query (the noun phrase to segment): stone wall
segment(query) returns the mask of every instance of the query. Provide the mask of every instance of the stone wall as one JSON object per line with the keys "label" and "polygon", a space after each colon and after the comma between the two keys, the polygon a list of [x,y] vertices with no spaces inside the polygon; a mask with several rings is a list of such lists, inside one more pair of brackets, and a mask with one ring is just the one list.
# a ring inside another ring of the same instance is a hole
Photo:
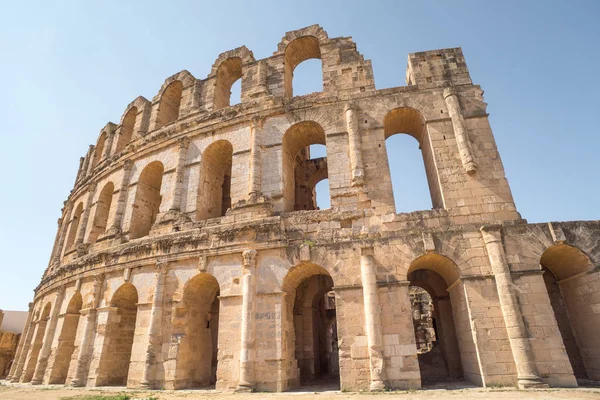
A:
{"label": "stone wall", "polygon": [[[114,385],[177,389],[201,387],[243,391],[283,391],[324,379],[348,391],[418,388],[433,380],[462,379],[478,385],[575,386],[578,378],[599,380],[600,341],[595,333],[600,325],[599,302],[600,225],[599,221],[528,224],[517,212],[492,133],[481,88],[472,84],[461,48],[446,49],[408,55],[407,86],[376,90],[370,62],[363,58],[350,38],[331,38],[317,25],[287,33],[271,58],[257,61],[245,46],[219,55],[207,79],[197,79],[185,70],[168,78],[152,101],[139,97],[127,106],[119,124],[108,123],[81,161],[75,185],[62,211],[51,260],[36,291],[30,318],[8,378],[14,381],[82,386]],[[396,214],[385,140],[395,134],[410,134],[420,143],[434,209]],[[417,285],[431,298],[431,324],[435,323],[435,340],[424,347],[416,335],[409,291]],[[323,66],[323,92],[293,97],[293,69],[307,58],[320,58]],[[328,177],[332,208],[314,211],[314,183]],[[242,103],[229,107],[228,89],[236,79],[242,79]],[[325,144],[327,157],[310,160],[310,145]]]}

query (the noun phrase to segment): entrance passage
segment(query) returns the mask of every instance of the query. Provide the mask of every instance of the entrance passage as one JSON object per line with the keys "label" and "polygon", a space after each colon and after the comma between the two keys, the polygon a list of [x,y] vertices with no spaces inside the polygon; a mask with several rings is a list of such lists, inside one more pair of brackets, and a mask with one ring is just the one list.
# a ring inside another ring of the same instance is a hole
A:
{"label": "entrance passage", "polygon": [[[447,281],[452,282],[456,280],[451,273],[455,264],[444,257],[434,254],[423,256],[413,262],[409,270],[408,279],[410,283],[410,297],[420,373],[423,386],[446,385],[451,381],[462,380],[463,373],[459,343],[455,326],[455,317],[451,299],[447,290],[449,286]],[[436,271],[444,272],[444,277]]]}
{"label": "entrance passage", "polygon": [[331,277],[324,275],[314,275],[300,282],[296,291],[293,310],[295,341],[295,357],[298,363],[299,377],[300,386],[322,386],[328,389],[339,389],[339,353],[337,339],[337,333],[335,299],[332,289],[333,283]]}
{"label": "entrance passage", "polygon": [[177,316],[174,322],[175,336],[181,338],[178,350],[175,377],[173,384],[174,389],[206,388],[214,387],[217,380],[218,330],[219,322],[219,284],[211,274],[203,273],[197,275],[188,282],[184,290],[181,307],[177,309]]}

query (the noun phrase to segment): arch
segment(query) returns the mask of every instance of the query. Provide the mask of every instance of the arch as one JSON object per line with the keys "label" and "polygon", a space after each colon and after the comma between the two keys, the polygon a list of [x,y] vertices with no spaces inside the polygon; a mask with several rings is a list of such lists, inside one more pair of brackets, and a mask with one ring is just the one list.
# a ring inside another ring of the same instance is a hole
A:
{"label": "arch", "polygon": [[288,332],[285,346],[286,350],[284,357],[297,363],[297,367],[291,371],[291,386],[298,386],[306,382],[329,376],[339,385],[339,350],[337,340],[337,325],[335,299],[333,291],[333,280],[330,274],[322,267],[313,263],[302,263],[290,269],[282,282],[282,290],[286,295],[286,307],[284,323]]}
{"label": "arch", "polygon": [[577,247],[563,243],[549,246],[542,254],[540,258],[544,281],[550,301],[565,348],[576,378],[585,379],[600,380],[600,337],[597,332],[600,327],[600,316],[594,308],[597,301],[598,292],[594,283],[598,278],[590,258]]}
{"label": "arch", "polygon": [[99,138],[95,147],[94,154],[94,156],[92,166],[92,170],[99,164],[102,159],[103,154],[106,141],[107,135],[105,131],[103,131],[99,137]]}
{"label": "arch", "polygon": [[243,74],[242,65],[242,59],[239,57],[232,57],[223,61],[219,66],[216,73],[214,96],[214,109],[216,110],[230,106],[231,90],[232,85],[239,79],[242,79]]}
{"label": "arch", "polygon": [[231,181],[233,154],[233,147],[230,142],[223,140],[218,140],[207,147],[203,153],[200,168],[200,181],[198,187],[197,206],[196,211],[198,220],[213,218],[225,215],[226,211],[231,207]]}
{"label": "arch", "polygon": [[175,80],[167,86],[161,96],[156,119],[156,127],[157,129],[176,121],[179,117],[181,103],[183,90],[183,83],[179,80]]}
{"label": "arch", "polygon": [[76,207],[72,217],[65,247],[66,251],[69,251],[74,244],[79,226],[81,217],[83,212],[83,204],[81,201]]}
{"label": "arch", "polygon": [[125,115],[121,124],[120,134],[117,143],[115,151],[117,153],[121,152],[127,145],[131,141],[133,134],[136,122],[138,112],[138,108],[134,106],[135,107],[131,107]]}
{"label": "arch", "polygon": [[43,345],[43,341],[52,306],[50,302],[47,302],[37,322],[37,328],[34,335],[34,339],[30,346],[31,348],[27,364],[25,368],[21,382],[26,383],[32,380],[37,364],[39,353]]}
{"label": "arch", "polygon": [[435,253],[428,253],[419,257],[412,262],[407,272],[408,275],[415,271],[422,270],[430,270],[438,274],[444,281],[448,287],[453,285],[461,276],[458,266],[450,259],[442,255]]}
{"label": "arch", "polygon": [[55,352],[54,361],[49,378],[49,384],[63,384],[66,382],[69,366],[75,347],[75,341],[83,300],[80,292],[76,292],[72,297],[68,304],[67,309],[65,314],[60,317],[63,318],[62,327]]}
{"label": "arch", "polygon": [[310,35],[300,37],[293,40],[286,46],[284,56],[284,94],[287,99],[293,97],[293,73],[295,68],[302,62],[309,59],[321,59],[321,53],[319,40],[314,36]]}
{"label": "arch", "polygon": [[314,191],[314,187],[318,181],[327,178],[327,157],[311,160],[310,155],[310,145],[318,144],[326,146],[326,135],[321,125],[313,121],[302,121],[291,126],[285,133],[282,140],[282,163],[284,211],[301,210],[316,210],[316,199]]}
{"label": "arch", "polygon": [[161,189],[164,167],[162,163],[158,161],[154,161],[146,166],[141,173],[137,183],[136,191],[130,225],[130,237],[133,239],[140,238],[148,235],[155,221],[160,208],[162,197],[160,193]]}
{"label": "arch", "polygon": [[592,269],[593,265],[590,259],[586,254],[576,247],[564,243],[562,244],[558,244],[548,247],[542,254],[540,260],[540,264],[554,274],[557,280],[565,279],[579,274]]}
{"label": "arch", "polygon": [[126,386],[128,378],[131,356],[135,333],[137,314],[138,292],[134,285],[130,283],[125,283],[118,288],[111,298],[107,321],[105,329],[103,345],[97,372],[96,386]]}
{"label": "arch", "polygon": [[92,244],[95,243],[99,236],[106,231],[107,223],[114,191],[114,185],[112,182],[108,182],[103,188],[99,195],[96,205],[92,227],[87,241]]}
{"label": "arch", "polygon": [[411,264],[407,277],[410,283],[410,297],[415,335],[418,350],[417,354],[421,378],[424,385],[435,383],[451,379],[458,379],[464,377],[459,343],[471,338],[459,340],[456,323],[465,319],[457,315],[453,305],[457,299],[451,299],[448,292],[449,282],[454,283],[459,277],[456,265],[450,260],[440,255],[430,254],[435,257],[421,256]]}
{"label": "arch", "polygon": [[206,273],[200,273],[189,280],[184,286],[182,299],[177,307],[173,322],[174,330],[173,334],[181,337],[177,353],[174,381],[169,385],[176,389],[181,389],[214,386],[217,380],[219,309],[219,296],[220,288],[217,280],[213,275]]}
{"label": "arch", "polygon": [[[412,108],[406,107],[400,107],[390,111],[385,115],[383,123],[384,133],[385,140],[396,134],[408,134],[417,140],[422,154],[429,191],[433,208],[443,208],[443,202],[433,152],[426,126],[425,118],[421,112]],[[390,154],[386,146],[386,150],[389,160]],[[390,177],[392,177],[392,172],[390,168]],[[408,193],[408,190],[403,191]],[[397,193],[392,194],[397,195]]]}

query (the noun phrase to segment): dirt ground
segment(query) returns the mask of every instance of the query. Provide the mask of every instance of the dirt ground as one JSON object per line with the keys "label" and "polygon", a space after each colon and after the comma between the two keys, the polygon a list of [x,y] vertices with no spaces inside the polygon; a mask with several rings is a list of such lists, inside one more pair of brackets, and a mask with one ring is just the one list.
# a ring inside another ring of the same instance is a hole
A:
{"label": "dirt ground", "polygon": [[511,399],[520,400],[533,399],[537,400],[548,399],[600,399],[600,388],[556,389],[534,390],[521,391],[510,388],[467,388],[447,390],[443,389],[432,389],[408,391],[389,392],[377,394],[363,393],[345,393],[338,391],[270,393],[254,393],[250,394],[232,393],[224,393],[211,390],[159,391],[149,391],[129,390],[122,388],[100,388],[88,389],[66,388],[62,386],[33,386],[25,384],[13,384],[0,382],[0,399],[5,400],[125,400],[147,399],[158,400],[199,399],[239,400],[247,398],[255,400],[306,400],[310,399],[325,400],[373,400],[374,396],[387,400],[398,399],[409,400],[442,399],[451,398],[460,399],[464,398],[475,399]]}

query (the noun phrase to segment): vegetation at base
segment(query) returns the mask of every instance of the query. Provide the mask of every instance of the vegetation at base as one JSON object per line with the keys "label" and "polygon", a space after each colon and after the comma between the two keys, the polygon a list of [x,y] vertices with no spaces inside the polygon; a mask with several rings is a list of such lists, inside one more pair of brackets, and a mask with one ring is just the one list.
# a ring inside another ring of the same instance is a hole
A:
{"label": "vegetation at base", "polygon": [[158,400],[158,398],[153,396],[149,397],[137,397],[131,394],[119,394],[115,395],[88,395],[68,397],[61,397],[60,400],[134,400],[138,399],[143,400]]}

